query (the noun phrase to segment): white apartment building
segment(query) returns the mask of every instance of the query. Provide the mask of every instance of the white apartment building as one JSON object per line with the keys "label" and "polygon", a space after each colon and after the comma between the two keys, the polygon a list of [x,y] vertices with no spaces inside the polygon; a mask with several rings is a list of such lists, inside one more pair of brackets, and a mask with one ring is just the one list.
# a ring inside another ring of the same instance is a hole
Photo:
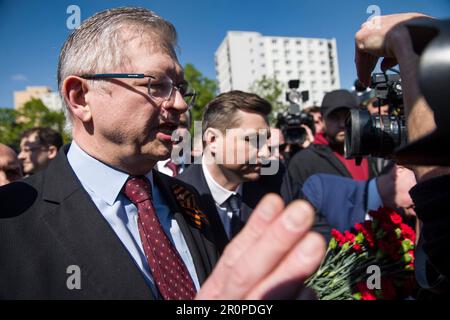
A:
{"label": "white apartment building", "polygon": [[59,93],[57,92],[48,92],[50,93],[45,93],[40,96],[40,98],[44,104],[45,105],[47,106],[49,110],[54,111],[63,111],[63,106],[61,97]]}
{"label": "white apartment building", "polygon": [[[286,91],[288,81],[294,79],[300,79],[300,91],[309,90],[309,100],[306,105],[320,105],[325,92],[340,88],[340,82],[336,43],[335,39],[270,36],[264,36],[256,32],[229,31],[217,50],[215,54],[217,80],[220,93],[232,90],[239,90],[248,91],[255,80],[261,79],[263,75],[276,78],[283,85]],[[283,93],[280,103],[285,101],[285,94]]]}

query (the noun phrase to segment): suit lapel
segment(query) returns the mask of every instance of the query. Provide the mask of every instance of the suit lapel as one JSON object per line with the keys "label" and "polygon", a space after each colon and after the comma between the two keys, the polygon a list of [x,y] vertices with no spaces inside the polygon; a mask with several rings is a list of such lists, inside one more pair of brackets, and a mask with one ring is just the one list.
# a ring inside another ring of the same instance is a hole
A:
{"label": "suit lapel", "polygon": [[180,205],[175,196],[172,189],[174,182],[179,181],[153,170],[154,183],[161,189],[161,193],[165,198],[179,226],[191,254],[200,284],[204,282],[211,271],[215,261],[210,260],[210,253],[208,253],[208,248],[215,247],[213,241],[207,244],[205,244],[206,239],[198,227],[191,220],[187,219],[188,215]]}
{"label": "suit lapel", "polygon": [[48,207],[41,217],[55,238],[55,244],[63,247],[70,261],[81,268],[82,281],[88,281],[97,291],[97,296],[109,299],[153,299],[152,293],[141,272],[135,264],[131,256],[113,230],[98,210],[88,194],[81,185],[67,160],[65,153],[68,149],[67,145],[51,163],[46,173],[43,189],[43,198]]}
{"label": "suit lapel", "polygon": [[221,255],[229,241],[229,239],[224,228],[223,224],[216,207],[215,202],[213,198],[210,190],[206,181],[201,165],[194,165],[197,172],[197,176],[199,177],[199,186],[198,191],[200,194],[201,200],[204,205],[209,218],[210,218],[211,222],[210,224],[214,234],[216,240],[216,244]]}

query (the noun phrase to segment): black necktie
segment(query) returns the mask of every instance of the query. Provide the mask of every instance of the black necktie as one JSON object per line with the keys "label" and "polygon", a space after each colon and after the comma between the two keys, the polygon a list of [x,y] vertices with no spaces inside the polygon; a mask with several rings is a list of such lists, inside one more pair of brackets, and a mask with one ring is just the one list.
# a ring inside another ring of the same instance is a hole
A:
{"label": "black necktie", "polygon": [[240,217],[240,213],[241,199],[239,194],[234,194],[229,197],[227,201],[233,214],[231,220],[231,226],[230,239],[234,237],[237,233],[239,233],[242,227],[242,223]]}

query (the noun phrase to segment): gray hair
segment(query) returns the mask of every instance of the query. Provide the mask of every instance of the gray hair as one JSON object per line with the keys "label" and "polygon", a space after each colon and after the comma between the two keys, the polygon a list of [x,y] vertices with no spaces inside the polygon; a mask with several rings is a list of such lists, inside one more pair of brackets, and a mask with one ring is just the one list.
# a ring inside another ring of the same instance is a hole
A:
{"label": "gray hair", "polygon": [[62,85],[65,78],[71,75],[79,75],[93,73],[108,73],[115,69],[122,67],[130,63],[124,51],[125,43],[131,40],[123,37],[124,30],[132,30],[137,37],[150,34],[152,49],[167,53],[176,59],[175,47],[177,42],[177,34],[174,26],[148,9],[133,7],[120,7],[106,10],[98,13],[85,20],[66,40],[60,52],[57,75],[59,92],[62,98],[66,120],[66,130],[71,127],[72,120],[69,107],[63,96]]}

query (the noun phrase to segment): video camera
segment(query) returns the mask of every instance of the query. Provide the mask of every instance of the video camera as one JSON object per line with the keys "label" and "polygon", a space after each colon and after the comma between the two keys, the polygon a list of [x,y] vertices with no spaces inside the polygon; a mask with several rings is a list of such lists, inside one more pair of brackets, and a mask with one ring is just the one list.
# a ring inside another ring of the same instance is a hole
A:
{"label": "video camera", "polygon": [[310,98],[308,91],[299,92],[298,90],[300,82],[299,80],[289,80],[288,85],[290,90],[286,94],[286,99],[290,104],[287,111],[278,114],[277,118],[276,127],[281,130],[287,144],[302,145],[306,139],[307,133],[305,129],[300,126],[302,125],[307,125],[312,131],[314,135],[315,131],[315,128],[313,116],[303,111],[301,105]]}
{"label": "video camera", "polygon": [[371,88],[375,91],[375,95],[377,99],[376,104],[379,108],[385,105],[389,105],[389,115],[371,115],[367,110],[357,109],[352,109],[346,121],[346,127],[345,144],[344,148],[346,158],[353,158],[360,159],[365,156],[371,156],[385,158],[393,158],[394,150],[399,146],[405,144],[407,135],[404,112],[403,114],[403,98],[400,74],[374,73],[371,79]]}

